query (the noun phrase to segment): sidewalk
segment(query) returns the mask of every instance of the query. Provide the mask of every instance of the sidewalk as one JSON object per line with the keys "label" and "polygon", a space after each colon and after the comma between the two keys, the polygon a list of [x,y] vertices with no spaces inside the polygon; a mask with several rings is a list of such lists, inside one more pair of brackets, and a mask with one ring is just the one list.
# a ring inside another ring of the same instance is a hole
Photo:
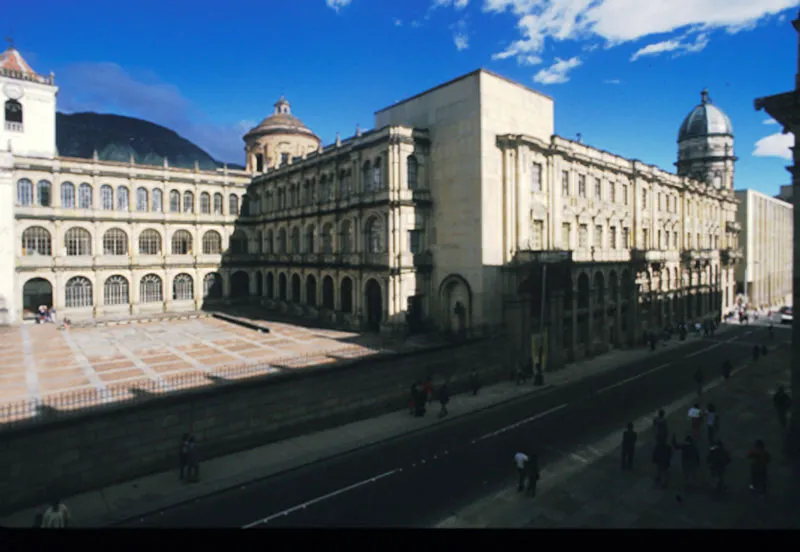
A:
{"label": "sidewalk", "polygon": [[[705,461],[708,449],[706,436],[701,437],[699,450],[703,464],[699,479],[701,487],[688,491],[683,488],[680,453],[676,451],[673,458],[668,489],[662,489],[654,484],[652,413],[634,422],[639,435],[633,472],[625,473],[620,470],[620,446],[622,429],[577,451],[558,452],[559,459],[544,466],[537,495],[534,499],[522,497],[516,491],[513,472],[509,476],[509,487],[467,507],[435,525],[440,528],[726,528],[800,528],[800,522],[795,513],[800,494],[796,491],[796,479],[789,461],[781,452],[782,436],[771,401],[777,383],[789,383],[789,346],[782,346],[754,365],[750,362],[736,369],[726,385],[719,378],[710,384],[700,402],[702,407],[714,402],[720,414],[719,436],[732,457],[726,478],[728,491],[725,497],[715,499],[709,489]],[[749,463],[745,457],[755,440],[763,439],[772,458],[769,470],[769,497],[760,499],[749,490]],[[677,434],[679,442],[688,432],[687,410],[698,399],[690,393],[667,407],[669,432]]]}
{"label": "sidewalk", "polygon": [[[233,488],[328,458],[422,429],[437,423],[448,423],[430,415],[422,419],[410,417],[407,411],[398,411],[375,418],[361,421],[328,430],[273,443],[231,455],[201,462],[202,481],[188,486],[178,479],[177,470],[148,476],[93,492],[62,498],[71,510],[76,527],[101,527],[138,517]],[[530,393],[545,392],[550,388],[634,362],[653,355],[649,348],[615,351],[583,362],[572,364],[557,372],[545,374],[545,387],[535,388],[529,383],[518,386],[511,382],[503,382],[483,388],[477,397],[461,394],[453,397],[449,406],[451,419],[485,409]],[[0,519],[0,527],[30,527],[37,509],[30,508]],[[682,343],[675,338],[659,347],[662,352],[699,341],[701,337],[695,334]],[[730,330],[729,326],[721,325],[718,334]],[[176,463],[178,446],[176,442]],[[199,445],[202,454],[202,441]]]}

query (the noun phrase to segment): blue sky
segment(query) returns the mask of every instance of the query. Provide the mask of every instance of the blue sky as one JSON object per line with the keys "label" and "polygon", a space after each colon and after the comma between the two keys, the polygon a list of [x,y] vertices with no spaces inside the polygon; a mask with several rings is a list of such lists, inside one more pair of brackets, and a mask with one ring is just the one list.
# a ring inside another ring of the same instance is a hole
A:
{"label": "blue sky", "polygon": [[797,14],[797,0],[231,0],[227,2],[142,0],[128,6],[92,0],[40,0],[34,4],[15,1],[4,8],[4,33],[11,34],[22,54],[38,73],[55,72],[61,111],[89,110],[137,116],[174,129],[223,161],[243,162],[241,134],[271,112],[274,101],[284,93],[296,114],[327,143],[353,134],[356,126],[371,127],[375,110],[482,66],[548,94],[555,99],[557,133],[570,139],[580,132],[585,143],[673,171],[678,127],[707,86],[713,101],[731,117],[736,135],[737,188],[749,187],[772,194],[790,179],[785,167],[793,138],[753,109],[753,98],[792,89],[797,65],[797,37],[789,22]]}

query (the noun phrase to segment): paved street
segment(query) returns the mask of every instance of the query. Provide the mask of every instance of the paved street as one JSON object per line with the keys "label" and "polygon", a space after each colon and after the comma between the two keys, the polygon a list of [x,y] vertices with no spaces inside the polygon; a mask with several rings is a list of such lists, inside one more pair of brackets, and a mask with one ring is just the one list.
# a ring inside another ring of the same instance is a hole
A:
{"label": "paved street", "polygon": [[[718,374],[723,359],[728,358],[735,362],[748,359],[752,345],[768,340],[766,329],[737,327],[714,338],[700,340],[684,347],[654,352],[649,358],[489,409],[484,412],[455,419],[400,438],[208,497],[125,525],[145,527],[263,527],[426,526],[507,485],[511,457],[521,445],[537,446],[545,442],[548,447],[542,451],[543,467],[559,459],[559,451],[569,451],[640,416],[692,389],[692,376],[699,365],[705,368],[709,378]],[[788,340],[789,332],[776,332],[775,342]]]}

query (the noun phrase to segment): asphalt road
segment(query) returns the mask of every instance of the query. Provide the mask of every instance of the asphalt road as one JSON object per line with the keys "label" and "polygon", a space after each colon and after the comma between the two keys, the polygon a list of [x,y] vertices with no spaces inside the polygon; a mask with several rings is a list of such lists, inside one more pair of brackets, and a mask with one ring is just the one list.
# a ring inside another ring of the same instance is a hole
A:
{"label": "asphalt road", "polygon": [[605,434],[672,401],[693,388],[693,375],[698,365],[704,368],[707,379],[718,376],[724,358],[736,364],[749,359],[753,343],[789,343],[790,332],[777,330],[771,339],[766,328],[742,326],[676,349],[655,351],[650,358],[558,387],[553,387],[490,409],[449,420],[428,429],[382,443],[146,517],[121,524],[126,527],[256,527],[425,527],[491,492],[514,483],[513,454],[522,446],[538,451],[543,469],[557,458],[547,450],[572,450],[598,434]]}

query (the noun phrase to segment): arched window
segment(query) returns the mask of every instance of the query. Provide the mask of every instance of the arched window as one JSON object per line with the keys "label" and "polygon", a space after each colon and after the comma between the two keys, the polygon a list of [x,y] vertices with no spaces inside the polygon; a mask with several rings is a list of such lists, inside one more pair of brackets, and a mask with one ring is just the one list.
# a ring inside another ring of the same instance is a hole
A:
{"label": "arched window", "polygon": [[52,256],[51,243],[52,243],[51,236],[48,230],[42,227],[35,226],[26,229],[22,235],[22,255],[26,256],[35,255]]}
{"label": "arched window", "polygon": [[183,195],[183,213],[194,213],[194,196],[192,192],[186,191]]}
{"label": "arched window", "polygon": [[34,199],[33,188],[33,184],[31,180],[23,178],[17,181],[17,204],[23,206],[29,206],[33,205]]}
{"label": "arched window", "polygon": [[129,193],[128,187],[120,186],[117,189],[117,210],[125,212],[129,211],[130,206]]}
{"label": "arched window", "polygon": [[68,230],[65,235],[64,244],[67,256],[88,256],[92,254],[91,239],[91,234],[85,229],[76,227]]}
{"label": "arched window", "polygon": [[104,233],[103,238],[103,254],[109,256],[122,256],[128,254],[128,237],[125,231],[118,228],[111,228]]}
{"label": "arched window", "polygon": [[300,248],[300,231],[298,227],[294,227],[291,232],[291,253],[296,254],[300,253],[301,249]]}
{"label": "arched window", "polygon": [[189,275],[184,273],[176,276],[173,281],[173,300],[180,301],[189,301],[194,299],[193,290],[193,278]]}
{"label": "arched window", "polygon": [[383,187],[382,164],[382,158],[377,158],[374,163],[372,174],[372,184],[373,190],[381,190]]}
{"label": "arched window", "polygon": [[235,194],[230,194],[229,199],[229,214],[236,217],[239,213],[239,197]]}
{"label": "arched window", "polygon": [[211,210],[210,195],[206,192],[202,192],[200,196],[200,210],[201,214],[210,214]]}
{"label": "arched window", "polygon": [[263,251],[263,234],[261,230],[256,231],[256,237],[254,241],[255,250],[254,253],[262,253]]}
{"label": "arched window", "polygon": [[173,235],[171,242],[171,253],[174,255],[192,255],[192,236],[187,230],[178,230]]}
{"label": "arched window", "polygon": [[23,128],[23,108],[21,103],[14,99],[10,99],[5,102],[5,123],[6,130],[14,132],[22,132]]}
{"label": "arched window", "polygon": [[268,254],[272,254],[274,251],[274,234],[271,229],[267,231],[266,236],[264,242],[264,253]]}
{"label": "arched window", "polygon": [[374,218],[369,219],[366,225],[365,230],[367,246],[367,253],[378,253],[382,252],[382,235],[380,222],[375,216]]}
{"label": "arched window", "polygon": [[281,228],[278,233],[278,254],[286,254],[287,250],[287,237],[285,228]]}
{"label": "arched window", "polygon": [[319,200],[322,204],[330,200],[329,188],[329,184],[327,179],[325,175],[321,175],[319,182]]}
{"label": "arched window", "polygon": [[347,170],[342,170],[339,175],[340,183],[340,195],[343,197],[348,197],[352,192],[352,173],[349,169]]}
{"label": "arched window", "polygon": [[158,213],[163,212],[163,194],[162,190],[158,189],[154,189],[152,192],[152,211]]}
{"label": "arched window", "polygon": [[713,180],[713,184],[715,188],[720,189],[721,189],[723,185],[723,181],[722,172],[718,171],[714,173]]}
{"label": "arched window", "polygon": [[213,213],[221,215],[223,214],[223,197],[221,193],[215,193],[213,200]]}
{"label": "arched window", "polygon": [[101,208],[104,210],[113,210],[114,208],[113,188],[109,185],[106,184],[101,187]]}
{"label": "arched window", "polygon": [[140,303],[146,303],[163,302],[163,287],[161,278],[153,273],[143,276],[140,282]]}
{"label": "arched window", "polygon": [[328,223],[323,226],[322,239],[322,254],[329,255],[333,253],[333,228],[332,224]]}
{"label": "arched window", "polygon": [[170,202],[170,212],[177,213],[181,213],[181,196],[179,191],[175,190],[171,190],[169,195],[170,199],[169,204]]}
{"label": "arched window", "polygon": [[418,162],[415,156],[412,155],[407,158],[407,175],[408,187],[410,190],[414,190],[418,188]]}
{"label": "arched window", "polygon": [[362,167],[362,191],[371,191],[372,176],[370,162],[366,161]]}
{"label": "arched window", "polygon": [[51,183],[46,180],[40,180],[37,184],[37,195],[36,199],[37,205],[44,207],[51,207]]}
{"label": "arched window", "polygon": [[222,248],[221,235],[217,232],[213,230],[209,230],[203,235],[202,242],[203,255],[217,255],[221,253]]}
{"label": "arched window", "polygon": [[316,253],[316,229],[314,225],[309,225],[306,230],[305,245],[306,252],[312,254]]}
{"label": "arched window", "polygon": [[75,209],[75,186],[70,182],[65,182],[61,184],[61,208]]}
{"label": "arched window", "polygon": [[127,279],[122,276],[115,275],[106,279],[104,286],[104,304],[109,306],[118,305],[125,305],[129,303],[129,284]]}
{"label": "arched window", "polygon": [[240,215],[244,217],[252,215],[250,209],[251,203],[251,198],[247,195],[243,195],[242,202],[240,211]]}
{"label": "arched window", "polygon": [[161,254],[162,247],[161,236],[156,230],[148,229],[142,232],[139,237],[139,254],[144,255],[157,255]]}
{"label": "arched window", "polygon": [[66,282],[65,289],[65,306],[68,308],[80,308],[91,307],[93,303],[92,296],[92,285],[90,281],[83,277],[73,277]]}
{"label": "arched window", "polygon": [[341,223],[341,240],[340,249],[342,253],[348,254],[353,252],[353,235],[352,224],[350,220],[346,220]]}
{"label": "arched window", "polygon": [[218,299],[222,297],[222,280],[218,273],[209,273],[204,278],[203,282],[204,298],[209,299]]}
{"label": "arched window", "polygon": [[244,254],[248,253],[248,240],[246,235],[241,230],[237,230],[229,237],[229,245],[231,253],[236,254]]}
{"label": "arched window", "polygon": [[83,183],[79,185],[78,194],[78,207],[81,209],[93,209],[93,190],[91,185],[87,183]]}
{"label": "arched window", "polygon": [[146,188],[141,187],[136,190],[136,210],[140,212],[144,212],[148,211],[149,204],[148,197],[148,192]]}

